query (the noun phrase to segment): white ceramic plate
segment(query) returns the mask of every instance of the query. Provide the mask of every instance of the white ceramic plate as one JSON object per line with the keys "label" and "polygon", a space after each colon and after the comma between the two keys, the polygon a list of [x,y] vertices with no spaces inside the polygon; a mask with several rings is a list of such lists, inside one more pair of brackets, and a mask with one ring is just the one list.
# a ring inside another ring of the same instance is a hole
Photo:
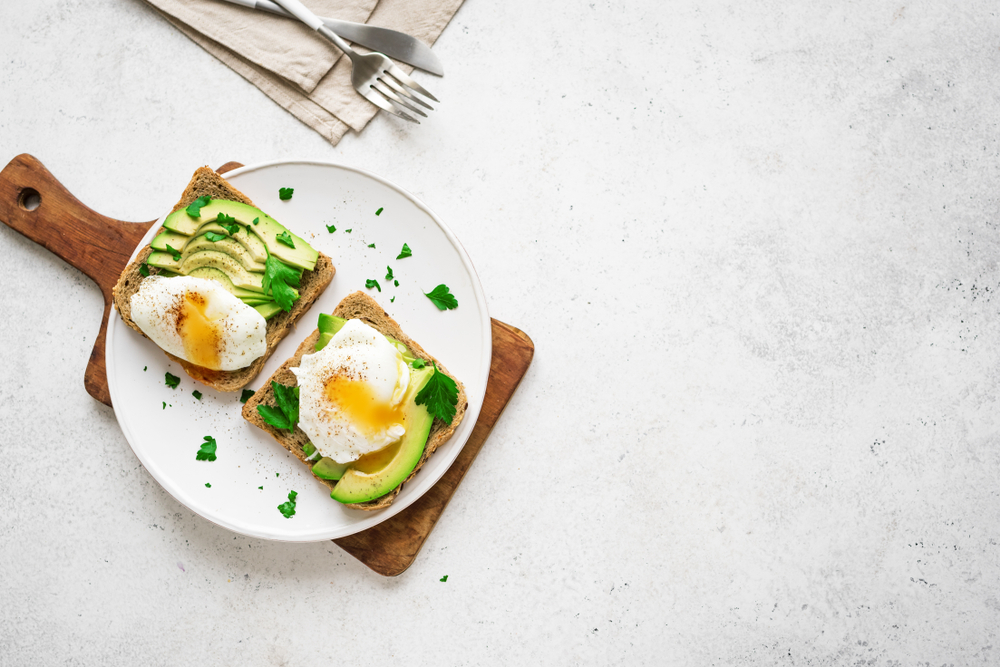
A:
{"label": "white ceramic plate", "polygon": [[[347,509],[329,498],[329,493],[300,462],[267,434],[243,421],[238,393],[220,393],[193,381],[150,342],[124,325],[115,312],[108,327],[106,352],[109,387],[117,419],[134,452],[151,475],[179,502],[212,522],[244,535],[287,541],[317,541],[341,537],[364,530],[400,512],[427,491],[451,465],[470,436],[480,412],[492,357],[491,325],[483,292],[469,257],[451,231],[426,206],[400,188],[369,173],[340,165],[314,162],[273,162],[245,167],[228,173],[225,177],[263,209],[332,259],[337,271],[332,283],[276,350],[249,388],[258,389],[316,326],[318,313],[330,313],[344,296],[359,289],[369,292],[406,332],[464,382],[470,403],[459,429],[407,485],[389,508],[374,513]],[[460,303],[456,310],[440,311],[422,294],[442,283],[447,284]],[[206,434],[218,440],[217,461],[196,461],[196,453]],[[292,489],[298,492],[296,514],[288,520],[277,509]],[[166,371],[182,378],[176,391],[164,384]],[[282,202],[277,194],[280,187],[294,187],[293,199]],[[163,220],[154,225],[133,254],[150,242]],[[404,242],[412,248],[413,257],[396,260]],[[365,280],[378,279],[383,291],[365,290]],[[387,265],[393,268],[399,287],[385,280]],[[195,388],[204,394],[200,401],[192,396]],[[333,234],[326,230],[328,223],[337,226]]]}

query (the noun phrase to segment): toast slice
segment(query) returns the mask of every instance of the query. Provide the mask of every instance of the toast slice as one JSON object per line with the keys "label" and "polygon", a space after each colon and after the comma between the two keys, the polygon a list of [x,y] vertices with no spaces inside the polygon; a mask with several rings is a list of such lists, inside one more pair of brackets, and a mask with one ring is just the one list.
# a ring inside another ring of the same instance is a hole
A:
{"label": "toast slice", "polygon": [[[265,354],[254,361],[250,366],[234,371],[215,371],[196,366],[171,354],[164,352],[171,360],[178,362],[192,378],[217,390],[229,392],[241,390],[258,375],[264,364],[279,343],[331,282],[335,272],[331,259],[320,252],[314,271],[304,271],[298,290],[300,297],[294,304],[290,312],[280,312],[267,322],[266,336],[267,348]],[[171,212],[184,208],[201,196],[210,195],[213,199],[234,201],[253,206],[253,202],[210,168],[202,167],[196,171],[181,198]],[[125,268],[113,290],[114,305],[125,324],[148,339],[131,318],[131,297],[138,291],[144,277],[139,270],[153,250],[147,245],[138,254],[135,260]],[[160,270],[150,266],[150,275],[156,275]]]}
{"label": "toast slice", "polygon": [[[434,451],[451,437],[464,417],[468,404],[464,386],[433,357],[404,333],[398,324],[379,305],[376,301],[363,292],[358,291],[347,296],[338,305],[332,315],[346,319],[360,319],[384,335],[392,337],[406,345],[415,356],[437,365],[437,369],[455,380],[458,390],[456,413],[450,425],[437,418],[433,422],[422,456],[413,470],[404,482],[384,496],[364,503],[345,505],[352,508],[371,511],[385,508],[392,504],[403,485],[417,473]],[[280,444],[311,469],[312,463],[307,462],[303,447],[309,440],[309,436],[297,426],[291,431],[275,428],[264,422],[257,410],[258,405],[278,406],[271,385],[272,381],[288,386],[297,386],[297,379],[290,369],[299,366],[302,356],[315,352],[315,345],[321,335],[317,328],[301,343],[293,356],[285,362],[247,402],[242,411],[244,419],[271,435]],[[337,482],[315,478],[332,490]]]}

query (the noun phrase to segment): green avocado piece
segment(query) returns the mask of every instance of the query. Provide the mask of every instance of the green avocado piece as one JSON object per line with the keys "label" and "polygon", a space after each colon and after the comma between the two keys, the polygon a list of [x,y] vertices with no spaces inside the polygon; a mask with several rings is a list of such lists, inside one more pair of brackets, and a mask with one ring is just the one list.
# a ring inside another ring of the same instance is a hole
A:
{"label": "green avocado piece", "polygon": [[229,236],[240,244],[250,255],[254,261],[262,264],[266,261],[267,255],[267,250],[263,241],[254,233],[246,227],[240,226],[238,230],[235,234],[229,235],[228,231],[216,222],[213,221],[200,227],[192,238],[206,234],[208,232],[213,232]]}
{"label": "green avocado piece", "polygon": [[312,466],[312,471],[317,477],[327,480],[340,480],[348,468],[350,464],[339,464],[333,459],[328,457],[324,457]]}
{"label": "green avocado piece", "polygon": [[401,484],[412,471],[421,458],[433,421],[425,406],[415,404],[416,396],[433,374],[433,367],[411,370],[410,383],[404,398],[404,425],[406,432],[398,443],[364,456],[352,463],[332,491],[331,498],[345,504],[366,502],[381,497]]}
{"label": "green avocado piece", "polygon": [[162,229],[149,245],[155,250],[162,251],[167,251],[168,246],[180,251],[192,237],[166,229]]}
{"label": "green avocado piece", "polygon": [[321,333],[328,333],[335,334],[343,327],[347,320],[336,316],[321,313],[318,318],[318,328]]}
{"label": "green avocado piece", "polygon": [[[214,200],[202,208],[199,218],[192,218],[183,207],[172,213],[164,220],[163,226],[168,230],[188,236],[193,236],[204,225],[215,222],[220,213],[233,218],[240,224],[253,231],[263,242],[270,254],[293,266],[307,270],[314,270],[319,253],[303,239],[295,235],[278,222],[257,208],[237,202],[222,200]],[[277,241],[278,234],[287,233],[291,236],[294,248]],[[258,222],[254,225],[255,218]]]}
{"label": "green avocado piece", "polygon": [[212,241],[205,235],[200,235],[191,238],[181,251],[181,260],[195,253],[207,250],[222,252],[237,260],[247,271],[264,273],[265,269],[264,263],[255,261],[247,250],[235,240],[230,238],[225,238],[218,241]]}
{"label": "green avocado piece", "polygon": [[279,313],[283,311],[275,302],[271,301],[252,306],[264,317],[265,321],[270,319]]}
{"label": "green avocado piece", "polygon": [[[320,332],[320,336],[315,346],[315,350],[319,351],[323,349],[337,332],[345,325],[347,320],[332,315],[320,314],[318,320],[318,328]],[[401,354],[405,363],[410,364],[416,359],[415,355],[403,344],[390,336],[383,336],[391,343],[392,343]]]}
{"label": "green avocado piece", "polygon": [[170,253],[155,251],[148,256],[147,263],[158,268],[163,268],[184,275],[189,275],[193,270],[204,267],[216,268],[227,275],[234,286],[258,293],[263,294],[262,273],[250,272],[245,269],[239,261],[222,252],[211,250],[203,250],[189,255],[178,260],[174,260]]}
{"label": "green avocado piece", "polygon": [[187,274],[191,277],[201,278],[212,280],[222,285],[225,289],[244,301],[248,299],[255,299],[259,301],[270,301],[274,299],[263,294],[234,286],[229,276],[221,270],[213,267],[206,266],[192,270]]}

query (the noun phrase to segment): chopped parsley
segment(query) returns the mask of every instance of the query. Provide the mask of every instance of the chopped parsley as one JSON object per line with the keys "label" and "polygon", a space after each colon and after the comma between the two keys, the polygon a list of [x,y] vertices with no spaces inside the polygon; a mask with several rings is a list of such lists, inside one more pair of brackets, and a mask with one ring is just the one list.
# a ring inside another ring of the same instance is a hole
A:
{"label": "chopped parsley", "polygon": [[173,389],[176,389],[180,382],[180,378],[174,375],[169,372],[165,372],[165,385]]}
{"label": "chopped parsley", "polygon": [[395,297],[394,295],[390,300],[391,303],[394,303]]}
{"label": "chopped parsley", "polygon": [[366,279],[366,289],[376,288],[381,293],[381,288],[377,280],[373,279]]}
{"label": "chopped parsley", "polygon": [[448,575],[445,575],[438,581],[443,582],[447,582],[448,578]]}
{"label": "chopped parsley", "polygon": [[328,232],[329,233],[333,233],[337,230],[336,229],[335,225],[325,225]]}
{"label": "chopped parsley", "polygon": [[205,485],[207,488],[211,488],[211,484],[210,483],[206,483]]}
{"label": "chopped parsley", "polygon": [[276,473],[276,477],[280,477],[280,473]]}
{"label": "chopped parsley", "polygon": [[207,461],[211,462],[217,459],[216,453],[217,447],[217,441],[211,436],[204,436],[204,441],[201,445],[199,450],[196,455],[196,460],[201,461]]}
{"label": "chopped parsley", "polygon": [[245,403],[253,396],[255,392],[249,389],[243,389],[241,394],[240,401],[241,403]]}
{"label": "chopped parsley", "polygon": [[431,415],[450,425],[456,413],[456,407],[458,400],[458,391],[455,381],[437,369],[435,362],[433,374],[421,390],[416,394],[415,401],[416,405],[424,405]]}
{"label": "chopped parsley", "polygon": [[256,409],[266,423],[278,429],[293,430],[298,421],[299,407],[299,387],[289,387],[272,381],[271,385],[278,408],[267,405],[258,405]]}
{"label": "chopped parsley", "polygon": [[398,287],[399,286],[399,282],[398,280],[394,280],[394,286]]}
{"label": "chopped parsley", "polygon": [[259,217],[255,217],[253,221],[251,222],[255,225],[257,225],[259,222]]}
{"label": "chopped parsley", "polygon": [[381,206],[376,212],[375,214],[376,216],[380,216],[380,215],[384,209]]}
{"label": "chopped parsley", "polygon": [[352,229],[346,229],[345,232],[347,233],[351,233],[352,231]]}
{"label": "chopped parsley", "polygon": [[434,304],[440,310],[448,310],[457,308],[458,304],[457,299],[450,292],[449,288],[445,284],[440,284],[430,292],[425,294]]}
{"label": "chopped parsley", "polygon": [[426,367],[426,362],[420,358],[415,358],[411,364],[414,369],[418,369]]}
{"label": "chopped parsley", "polygon": [[144,262],[140,265],[139,270],[140,274],[145,277],[149,277],[150,275],[149,267],[148,263]]}
{"label": "chopped parsley", "polygon": [[162,405],[162,409],[165,410],[165,409],[167,406],[167,405],[164,400]]}
{"label": "chopped parsley", "polygon": [[376,248],[375,243],[371,243],[373,244],[370,244],[366,247],[372,248]]}
{"label": "chopped parsley", "polygon": [[294,188],[279,188],[279,197],[282,201],[286,201],[291,199],[294,192]]}
{"label": "chopped parsley", "polygon": [[404,258],[411,257],[412,253],[408,245],[404,243],[400,252],[396,259],[398,260]]}
{"label": "chopped parsley", "polygon": [[180,261],[182,254],[181,252],[175,249],[171,246],[167,244],[166,249],[171,255],[174,261]]}
{"label": "chopped parsley", "polygon": [[144,372],[147,371],[148,367],[149,366],[144,366]]}
{"label": "chopped parsley", "polygon": [[201,400],[203,395],[200,391],[196,390],[192,392],[192,394],[197,400]]}
{"label": "chopped parsley", "polygon": [[218,242],[223,240],[227,238],[227,236],[223,234],[220,234],[216,232],[209,231],[205,235],[208,240],[212,242]]}
{"label": "chopped parsley", "polygon": [[393,271],[391,267],[387,265],[387,273],[385,277],[386,280],[389,281],[393,280]]}
{"label": "chopped parsley", "polygon": [[292,237],[287,230],[282,232],[276,236],[276,240],[287,246],[291,248],[296,248]]}
{"label": "chopped parsley", "polygon": [[258,488],[259,490],[263,490],[263,486],[259,486]]}
{"label": "chopped parsley", "polygon": [[239,231],[239,225],[234,217],[225,214],[220,212],[215,221],[226,230],[231,235],[233,235]]}
{"label": "chopped parsley", "polygon": [[288,265],[269,254],[265,263],[265,271],[262,286],[265,294],[271,293],[275,301],[284,311],[290,312],[293,303],[300,297],[293,288],[299,286],[302,272]]}
{"label": "chopped parsley", "polygon": [[278,509],[285,518],[291,518],[296,512],[296,502],[297,492],[293,490],[288,493],[288,501],[278,506]]}
{"label": "chopped parsley", "polygon": [[208,195],[204,195],[195,200],[187,206],[186,211],[188,215],[194,218],[199,218],[201,215],[201,208],[208,205],[211,201],[211,197]]}

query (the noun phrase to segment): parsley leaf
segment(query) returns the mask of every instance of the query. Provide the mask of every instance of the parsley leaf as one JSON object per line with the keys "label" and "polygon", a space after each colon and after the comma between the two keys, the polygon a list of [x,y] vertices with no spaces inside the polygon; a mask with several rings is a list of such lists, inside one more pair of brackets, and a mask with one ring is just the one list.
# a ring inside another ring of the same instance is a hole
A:
{"label": "parsley leaf", "polygon": [[208,195],[205,195],[198,198],[185,208],[188,215],[194,218],[199,218],[201,214],[201,208],[208,205],[212,198]]}
{"label": "parsley leaf", "polygon": [[399,282],[398,280],[394,280],[394,286],[398,287],[399,286]]}
{"label": "parsley leaf", "polygon": [[374,248],[376,247],[374,242],[373,244],[369,244],[367,247],[375,249]]}
{"label": "parsley leaf", "polygon": [[144,366],[143,372],[144,370],[144,372],[147,371],[148,367],[149,366]]}
{"label": "parsley leaf", "polygon": [[263,486],[259,486],[258,489],[261,490],[263,489]]}
{"label": "parsley leaf", "polygon": [[211,484],[210,483],[206,483],[205,485],[207,488],[211,488]]}
{"label": "parsley leaf", "polygon": [[396,259],[400,259],[410,257],[413,255],[408,245],[404,243],[400,252]]}
{"label": "parsley leaf", "polygon": [[231,235],[233,235],[239,231],[239,226],[234,217],[225,214],[220,212],[215,221],[226,230]]}
{"label": "parsley leaf", "polygon": [[240,399],[240,402],[245,404],[255,393],[253,390],[247,389],[243,389]]}
{"label": "parsley leaf", "polygon": [[326,225],[326,229],[327,229],[329,233],[333,233],[337,230],[336,229],[335,225]]}
{"label": "parsley leaf", "polygon": [[287,230],[276,236],[276,240],[281,243],[292,248],[296,248],[293,239]]}
{"label": "parsley leaf", "polygon": [[395,297],[394,295],[390,300],[391,303],[394,303]]}
{"label": "parsley leaf", "polygon": [[197,400],[201,400],[203,395],[200,391],[196,390],[192,392],[192,394]]}
{"label": "parsley leaf", "polygon": [[346,233],[351,233],[352,231],[352,229],[345,229]]}
{"label": "parsley leaf", "polygon": [[218,233],[209,231],[205,235],[208,240],[212,242],[216,242],[221,241],[227,238],[227,236],[223,234]]}
{"label": "parsley leaf", "polygon": [[140,265],[139,270],[140,274],[145,277],[150,277],[149,265],[145,262]]}
{"label": "parsley leaf", "polygon": [[164,400],[162,405],[162,409],[165,410],[165,409],[167,406],[167,405]]}
{"label": "parsley leaf", "polygon": [[427,410],[432,416],[440,419],[450,425],[456,413],[456,407],[458,400],[458,393],[457,386],[454,380],[438,370],[434,364],[434,373],[415,397],[415,404],[420,405],[426,405]]}
{"label": "parsley leaf", "polygon": [[376,288],[381,293],[381,288],[377,280],[373,279],[366,279],[366,289]]}
{"label": "parsley leaf", "polygon": [[278,407],[276,408],[266,405],[258,405],[257,410],[267,424],[279,429],[292,430],[298,421],[299,407],[299,387],[289,387],[272,381],[271,385]]}
{"label": "parsley leaf", "polygon": [[439,310],[454,309],[458,307],[457,299],[451,294],[449,289],[445,284],[440,284],[429,293],[424,293],[434,304]]}
{"label": "parsley leaf", "polygon": [[445,575],[438,581],[443,582],[447,582],[448,578],[448,575]]}
{"label": "parsley leaf", "polygon": [[290,312],[293,304],[299,297],[291,288],[299,286],[302,273],[269,254],[265,263],[265,271],[262,285],[265,294],[271,294],[278,305],[286,312]]}
{"label": "parsley leaf", "polygon": [[279,188],[279,197],[282,201],[286,201],[291,199],[294,192],[294,188]]}
{"label": "parsley leaf", "polygon": [[387,273],[385,278],[388,282],[389,281],[393,280],[393,271],[391,267],[387,265]]}
{"label": "parsley leaf", "polygon": [[288,493],[288,501],[278,506],[278,509],[285,518],[291,518],[296,512],[296,502],[297,492],[293,490]]}
{"label": "parsley leaf", "polygon": [[253,221],[251,222],[255,225],[257,225],[259,222],[259,217],[255,217]]}
{"label": "parsley leaf", "polygon": [[414,369],[418,369],[426,367],[426,362],[420,358],[415,358],[411,364]]}
{"label": "parsley leaf", "polygon": [[217,442],[212,436],[204,436],[205,442],[202,443],[199,450],[196,455],[196,460],[201,461],[207,461],[211,462],[216,460]]}
{"label": "parsley leaf", "polygon": [[380,215],[384,209],[381,206],[376,212],[375,214],[376,216],[380,216]]}
{"label": "parsley leaf", "polygon": [[177,376],[173,375],[169,372],[165,372],[165,385],[175,390],[179,384],[180,378]]}
{"label": "parsley leaf", "polygon": [[182,254],[181,252],[175,249],[171,246],[167,244],[166,249],[171,255],[174,261],[180,261]]}

